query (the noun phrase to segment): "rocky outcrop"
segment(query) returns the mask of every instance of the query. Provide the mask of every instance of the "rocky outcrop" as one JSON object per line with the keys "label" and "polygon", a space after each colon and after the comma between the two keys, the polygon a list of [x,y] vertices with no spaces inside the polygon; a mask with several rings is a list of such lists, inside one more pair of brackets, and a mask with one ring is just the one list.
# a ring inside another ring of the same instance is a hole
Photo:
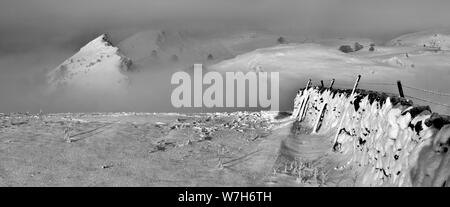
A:
{"label": "rocky outcrop", "polygon": [[317,88],[311,88],[300,91],[295,99],[294,111],[293,116],[303,124],[312,128],[314,133],[330,136],[330,142],[334,142],[332,151],[345,155],[348,159],[348,164],[357,167],[361,172],[356,184],[363,186],[449,186],[450,177],[450,157],[448,152],[450,133],[450,117],[433,113],[429,106],[416,106],[411,101],[389,94],[368,91],[358,90],[352,95],[350,90],[341,90]]}

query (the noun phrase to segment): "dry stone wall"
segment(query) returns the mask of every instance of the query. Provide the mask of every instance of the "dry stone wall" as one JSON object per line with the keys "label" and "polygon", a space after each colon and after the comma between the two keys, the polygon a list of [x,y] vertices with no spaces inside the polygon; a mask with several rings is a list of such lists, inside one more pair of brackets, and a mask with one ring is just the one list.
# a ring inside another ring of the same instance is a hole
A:
{"label": "dry stone wall", "polygon": [[333,152],[348,155],[349,163],[361,170],[357,185],[366,186],[449,186],[450,164],[450,157],[448,152],[450,132],[450,117],[433,113],[428,106],[415,106],[412,102],[394,95],[368,91],[358,90],[353,94],[348,90],[325,89],[316,87],[299,91],[295,99],[293,116],[304,125],[313,129],[312,133],[323,134],[330,138]]}

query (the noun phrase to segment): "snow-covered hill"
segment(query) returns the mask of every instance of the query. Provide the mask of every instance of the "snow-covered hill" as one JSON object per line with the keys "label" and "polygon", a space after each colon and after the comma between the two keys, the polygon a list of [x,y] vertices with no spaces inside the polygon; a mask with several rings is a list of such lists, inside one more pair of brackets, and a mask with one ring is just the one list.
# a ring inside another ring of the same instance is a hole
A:
{"label": "snow-covered hill", "polygon": [[116,91],[126,89],[129,83],[129,79],[125,73],[130,69],[131,64],[131,60],[122,54],[117,47],[114,47],[108,39],[107,35],[101,35],[84,46],[74,55],[66,60],[56,68],[47,74],[47,78],[50,91],[54,91],[58,89],[66,89],[84,91]]}
{"label": "snow-covered hill", "polygon": [[[294,44],[282,45],[274,47],[259,49],[246,54],[240,55],[235,58],[210,66],[211,70],[224,71],[264,71],[268,72],[275,71],[280,72],[280,76],[293,77],[332,77],[343,80],[352,81],[357,74],[367,75],[366,77],[382,79],[389,78],[394,73],[403,73],[400,71],[380,65],[375,61],[369,58],[365,58],[354,54],[341,52],[334,47],[328,47],[318,44],[310,43],[308,44]],[[388,69],[391,72],[387,73]]]}
{"label": "snow-covered hill", "polygon": [[394,46],[399,46],[418,47],[422,47],[427,48],[431,50],[435,49],[448,50],[450,49],[450,30],[427,30],[429,31],[424,31],[403,35],[390,41],[387,45]]}
{"label": "snow-covered hill", "polygon": [[[289,89],[304,87],[308,79],[313,79],[313,85],[320,85],[320,80],[324,80],[326,87],[331,79],[336,79],[334,87],[352,88],[357,75],[362,75],[358,88],[387,92],[397,94],[398,90],[395,84],[400,79],[404,85],[446,93],[450,93],[450,85],[445,81],[438,81],[450,79],[450,74],[448,68],[450,68],[450,54],[445,51],[435,53],[423,48],[390,46],[376,46],[375,51],[371,52],[367,50],[349,53],[340,52],[335,44],[323,44],[309,43],[307,44],[290,44],[258,49],[221,62],[208,67],[209,69],[222,72],[233,71],[279,72],[280,78],[280,100],[284,99],[293,91]],[[405,89],[406,95],[441,103],[448,103],[448,97],[432,95],[415,90]],[[440,105],[432,105],[433,110],[443,113],[449,113],[449,109]],[[418,103],[431,105],[420,100],[414,100]]]}

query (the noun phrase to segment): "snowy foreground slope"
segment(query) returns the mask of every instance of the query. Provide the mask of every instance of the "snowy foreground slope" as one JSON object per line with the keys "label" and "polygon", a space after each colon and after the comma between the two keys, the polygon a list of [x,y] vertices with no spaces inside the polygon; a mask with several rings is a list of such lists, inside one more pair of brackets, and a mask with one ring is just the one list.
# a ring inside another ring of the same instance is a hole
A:
{"label": "snowy foreground slope", "polygon": [[74,55],[65,61],[47,75],[50,88],[50,91],[67,88],[72,90],[89,91],[93,90],[104,91],[120,91],[126,89],[129,83],[129,79],[124,73],[130,69],[131,61],[120,52],[118,48],[113,46],[108,39],[106,35],[101,35],[83,47]]}

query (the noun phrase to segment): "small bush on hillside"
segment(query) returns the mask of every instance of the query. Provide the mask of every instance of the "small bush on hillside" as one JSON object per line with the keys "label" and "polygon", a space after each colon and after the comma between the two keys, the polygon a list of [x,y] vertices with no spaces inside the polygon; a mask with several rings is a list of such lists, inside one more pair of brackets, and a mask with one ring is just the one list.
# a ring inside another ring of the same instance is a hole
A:
{"label": "small bush on hillside", "polygon": [[277,40],[278,44],[286,44],[287,42],[285,38],[283,37],[279,37]]}
{"label": "small bush on hillside", "polygon": [[151,55],[151,57],[156,58],[158,57],[158,54],[156,50],[152,50]]}
{"label": "small bush on hillside", "polygon": [[207,60],[213,60],[214,59],[212,55],[213,54],[210,54],[207,56]]}
{"label": "small bush on hillside", "polygon": [[375,47],[374,49],[375,45],[376,44],[372,43],[370,45],[369,51],[373,52],[374,50],[375,52]]}
{"label": "small bush on hillside", "polygon": [[353,48],[349,45],[344,45],[340,46],[339,50],[342,52],[347,53],[354,52]]}
{"label": "small bush on hillside", "polygon": [[358,51],[364,48],[364,46],[357,42],[355,42],[354,47],[354,51]]}

